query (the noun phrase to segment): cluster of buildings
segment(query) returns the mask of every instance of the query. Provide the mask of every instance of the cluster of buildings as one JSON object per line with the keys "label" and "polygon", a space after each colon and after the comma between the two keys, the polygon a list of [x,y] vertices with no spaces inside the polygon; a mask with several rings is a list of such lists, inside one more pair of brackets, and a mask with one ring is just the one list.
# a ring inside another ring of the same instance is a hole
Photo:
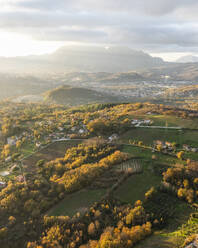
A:
{"label": "cluster of buildings", "polygon": [[[58,128],[59,132],[55,132],[51,134],[48,135],[50,140],[55,141],[59,141],[63,140],[70,139],[70,136],[73,135],[83,135],[88,133],[88,131],[85,125],[81,125],[83,126],[75,126],[71,127],[71,129],[66,132],[64,132],[64,128],[60,127]],[[41,145],[40,143],[39,145]]]}
{"label": "cluster of buildings", "polygon": [[138,127],[141,126],[148,126],[152,124],[154,122],[148,119],[146,120],[141,120],[135,119],[131,121],[132,126]]}
{"label": "cluster of buildings", "polygon": [[190,145],[184,144],[183,146],[183,150],[190,152],[195,152],[193,153],[198,152],[198,148],[191,147]]}
{"label": "cluster of buildings", "polygon": [[22,134],[18,136],[12,136],[7,138],[7,144],[9,144],[11,146],[15,146],[18,140],[21,140],[23,138],[29,139],[33,139],[33,134],[27,132],[27,131],[23,131],[25,132],[22,132]]}
{"label": "cluster of buildings", "polygon": [[75,134],[79,134],[79,135],[88,133],[88,131],[86,125],[83,124],[82,126],[78,125],[80,126],[74,126],[71,128],[71,132]]}
{"label": "cluster of buildings", "polygon": [[174,149],[174,144],[170,142],[166,141],[165,141],[158,140],[154,141],[153,147],[153,151],[157,150],[159,149],[157,149],[159,145],[160,147],[163,151],[172,152]]}
{"label": "cluster of buildings", "polygon": [[109,143],[110,143],[118,139],[119,138],[118,134],[113,134],[109,137],[108,138]]}
{"label": "cluster of buildings", "polygon": [[12,146],[16,145],[16,142],[20,139],[18,137],[14,136],[12,137],[8,137],[7,140],[7,145],[8,143],[11,147]]}
{"label": "cluster of buildings", "polygon": [[[162,150],[167,150],[165,151],[170,152],[174,151],[175,147],[174,148],[174,143],[173,143],[166,141],[165,141],[158,140],[154,141],[153,149],[156,150],[157,150],[157,148],[159,145]],[[191,145],[183,144],[183,150],[189,152],[194,152],[194,153],[198,152],[198,148],[193,147],[189,146]]]}

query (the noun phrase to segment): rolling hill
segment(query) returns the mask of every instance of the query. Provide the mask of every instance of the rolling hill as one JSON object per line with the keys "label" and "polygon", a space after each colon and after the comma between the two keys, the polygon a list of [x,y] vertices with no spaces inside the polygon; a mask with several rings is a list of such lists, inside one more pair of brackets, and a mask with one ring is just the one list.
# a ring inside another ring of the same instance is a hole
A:
{"label": "rolling hill", "polygon": [[169,97],[176,98],[174,97],[190,98],[197,98],[198,96],[198,85],[192,85],[190,86],[180,87],[176,89],[170,89],[166,91],[165,95]]}
{"label": "rolling hill", "polygon": [[115,102],[119,100],[119,98],[103,93],[100,93],[96,91],[84,88],[80,88],[68,86],[64,85],[49,91],[45,93],[45,101],[48,102],[52,102],[58,104],[68,105],[72,106],[76,105],[101,102]]}

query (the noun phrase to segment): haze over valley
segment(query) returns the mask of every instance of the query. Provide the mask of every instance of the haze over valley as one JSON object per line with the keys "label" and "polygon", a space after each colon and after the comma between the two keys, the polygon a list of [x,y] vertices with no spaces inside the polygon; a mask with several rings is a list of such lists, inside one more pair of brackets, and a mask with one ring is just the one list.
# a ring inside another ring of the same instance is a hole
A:
{"label": "haze over valley", "polygon": [[77,0],[0,0],[0,243],[0,248],[191,248],[198,248],[198,16],[198,0],[192,0]]}
{"label": "haze over valley", "polygon": [[[75,46],[71,47],[64,47],[59,49],[54,53],[46,55],[29,56],[10,58],[0,58],[1,72],[0,84],[1,86],[0,99],[8,99],[19,102],[35,102],[44,101],[46,92],[61,86],[70,86],[76,88],[80,88],[91,89],[96,92],[93,96],[91,102],[103,102],[108,101],[108,95],[114,101],[131,101],[155,99],[164,95],[169,88],[175,89],[186,86],[195,85],[198,77],[197,63],[182,63],[166,62],[159,58],[153,57],[148,54],[130,49],[125,47],[96,47],[92,46],[90,47]],[[76,105],[90,102],[85,97],[85,101],[72,101],[62,100],[56,102],[72,105]],[[96,97],[97,93],[104,95],[101,99]]]}

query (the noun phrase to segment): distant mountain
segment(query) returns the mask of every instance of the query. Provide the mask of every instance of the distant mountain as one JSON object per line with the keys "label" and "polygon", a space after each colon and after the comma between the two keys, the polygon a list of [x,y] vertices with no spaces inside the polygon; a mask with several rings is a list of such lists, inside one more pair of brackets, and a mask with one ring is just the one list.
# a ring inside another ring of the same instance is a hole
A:
{"label": "distant mountain", "polygon": [[35,76],[25,75],[18,75],[12,74],[0,73],[0,100],[2,100],[6,98],[10,98],[22,96],[27,95],[37,95],[42,93],[57,86],[58,85],[54,86],[54,83],[49,81],[49,80],[42,79]]}
{"label": "distant mountain", "polygon": [[46,73],[52,72],[56,73],[80,71],[85,72],[126,72],[132,70],[138,70],[147,69],[159,66],[166,63],[160,58],[153,57],[148,54],[141,51],[137,51],[124,47],[109,47],[109,48],[93,46],[74,46],[72,47],[68,46],[59,49],[54,53],[45,55],[33,56],[18,57],[10,58],[0,58],[0,72],[8,72],[12,71],[14,73]]}
{"label": "distant mountain", "polygon": [[104,93],[97,92],[97,91],[84,88],[77,87],[73,87],[64,85],[49,91],[45,93],[45,101],[48,102],[72,106],[84,104],[94,103],[109,102],[115,102],[119,100],[118,98]]}
{"label": "distant mountain", "polygon": [[197,56],[187,55],[188,56],[184,56],[176,60],[176,62],[181,63],[197,63],[198,61],[198,57]]}
{"label": "distant mountain", "polygon": [[159,58],[155,58],[141,51],[137,51],[124,47],[114,47],[110,48],[98,47],[83,47],[77,46],[79,47],[65,47],[61,48],[51,55],[51,59],[59,60],[59,62],[66,63],[72,68],[77,68],[81,71],[100,72],[102,71],[107,72],[125,72],[131,70],[138,70],[146,68],[150,68],[164,64],[163,60]]}

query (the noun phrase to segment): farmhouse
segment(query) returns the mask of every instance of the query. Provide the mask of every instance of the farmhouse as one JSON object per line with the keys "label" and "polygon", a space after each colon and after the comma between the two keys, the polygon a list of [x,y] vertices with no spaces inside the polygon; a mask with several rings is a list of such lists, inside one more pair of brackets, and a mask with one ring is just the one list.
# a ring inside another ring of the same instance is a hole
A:
{"label": "farmhouse", "polygon": [[7,138],[7,143],[12,146],[16,145],[16,141],[18,140],[17,136],[16,138],[14,137],[11,137]]}
{"label": "farmhouse", "polygon": [[6,186],[6,183],[2,181],[0,181],[0,188],[2,188]]}
{"label": "farmhouse", "polygon": [[135,119],[131,121],[131,124],[136,127],[143,125],[147,126],[152,124],[152,121],[150,120],[141,120]]}
{"label": "farmhouse", "polygon": [[38,142],[35,144],[37,148],[40,148],[41,147],[41,143]]}
{"label": "farmhouse", "polygon": [[186,151],[190,151],[191,149],[191,147],[189,145],[185,144],[183,144],[183,149]]}
{"label": "farmhouse", "polygon": [[85,130],[84,129],[80,129],[79,132],[79,134],[81,134],[85,133]]}
{"label": "farmhouse", "polygon": [[117,134],[113,134],[108,138],[109,142],[111,142],[117,139],[118,139],[118,135]]}
{"label": "farmhouse", "polygon": [[173,146],[171,142],[167,142],[166,140],[165,145],[168,147],[172,147]]}
{"label": "farmhouse", "polygon": [[7,162],[11,162],[12,159],[11,156],[10,156],[6,158],[5,161],[5,162],[9,163]]}
{"label": "farmhouse", "polygon": [[160,140],[156,140],[155,142],[154,140],[154,145],[160,145],[165,146],[165,142],[164,142]]}
{"label": "farmhouse", "polygon": [[144,120],[144,124],[150,125],[152,123],[151,120]]}
{"label": "farmhouse", "polygon": [[162,149],[166,151],[173,151],[173,144],[169,142],[166,141],[166,142],[160,140],[156,140],[155,142],[154,140],[154,150],[157,149],[157,146],[161,146],[161,150]]}
{"label": "farmhouse", "polygon": [[198,148],[191,148],[191,151],[195,153],[196,152],[198,151]]}
{"label": "farmhouse", "polygon": [[185,144],[184,143],[183,148],[184,150],[190,152],[194,152],[194,153],[198,152],[198,148],[195,148]]}
{"label": "farmhouse", "polygon": [[140,120],[135,119],[133,120],[132,120],[131,124],[134,125],[135,125],[141,122]]}

